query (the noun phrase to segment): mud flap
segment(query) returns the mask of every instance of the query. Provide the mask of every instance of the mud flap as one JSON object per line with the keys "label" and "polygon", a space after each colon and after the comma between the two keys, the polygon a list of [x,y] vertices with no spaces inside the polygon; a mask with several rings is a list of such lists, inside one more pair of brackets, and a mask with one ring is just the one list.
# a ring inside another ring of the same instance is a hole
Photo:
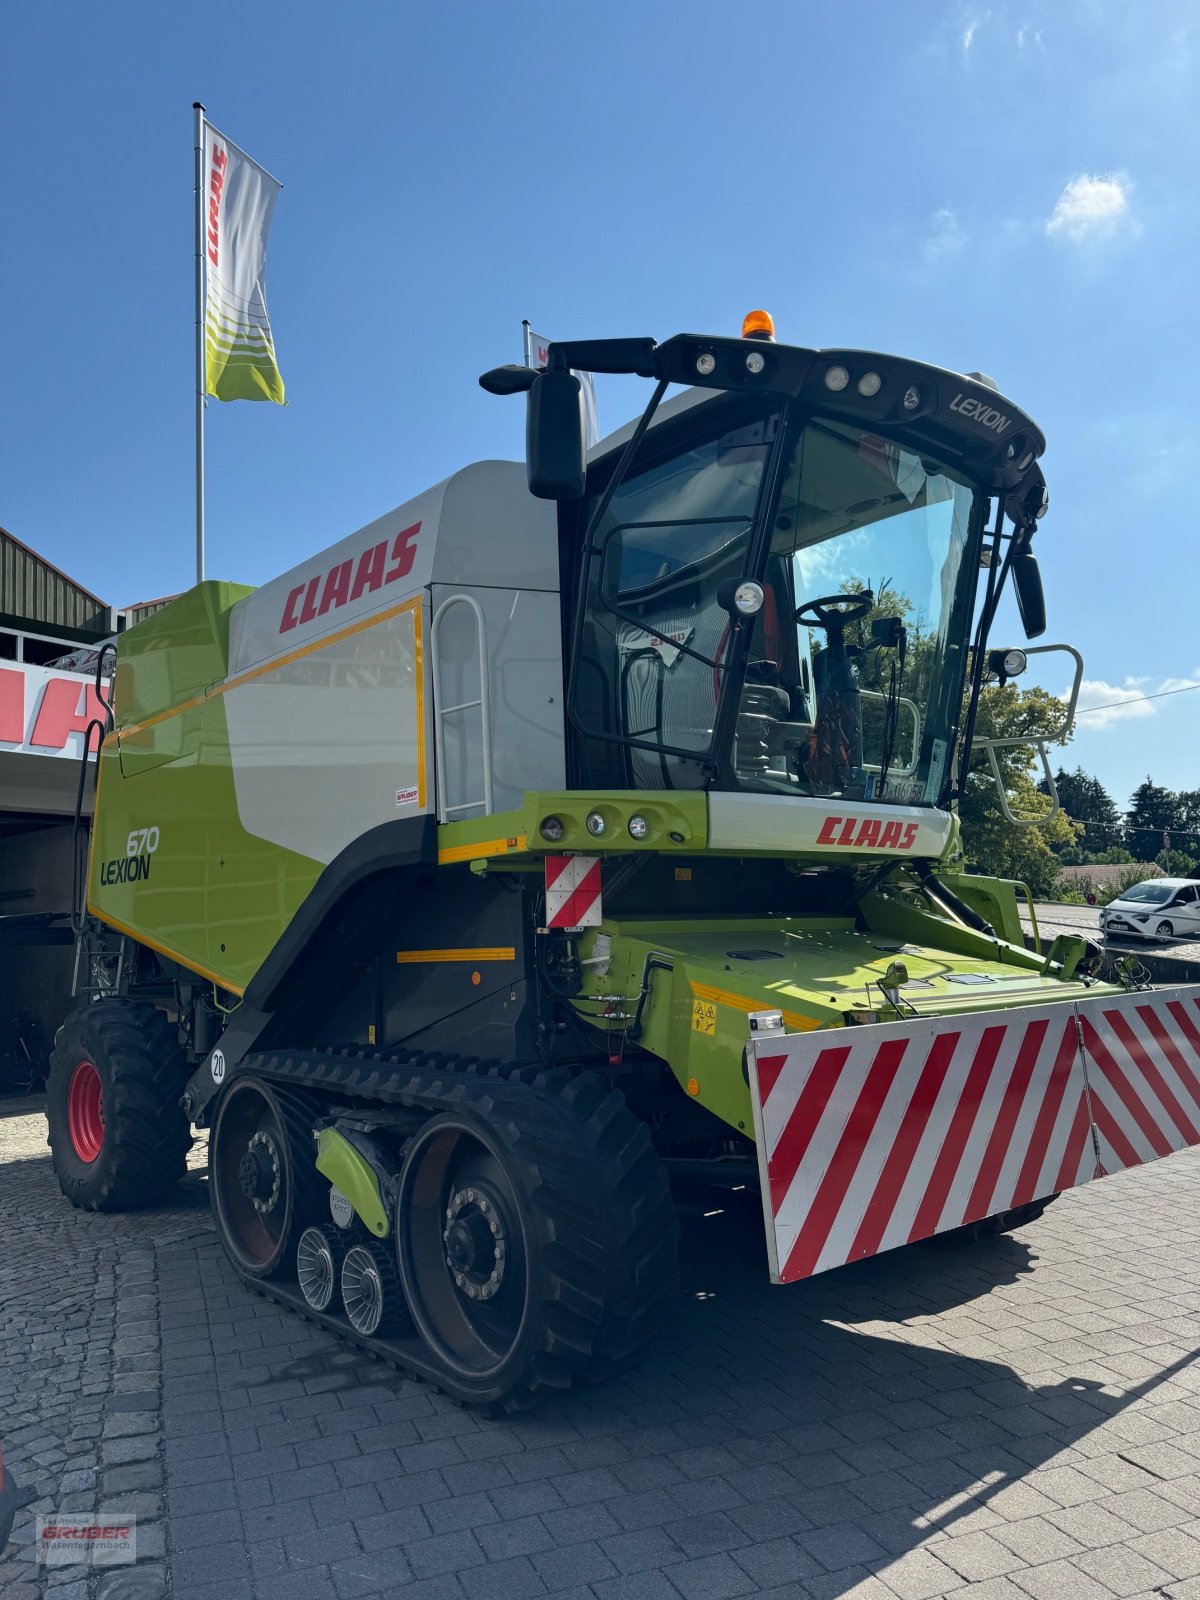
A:
{"label": "mud flap", "polygon": [[1035,1008],[938,1017],[790,1036],[758,1036],[748,1045],[748,1064],[772,1282],[786,1283],[978,1220],[1200,1142],[1200,988],[1153,991]]}

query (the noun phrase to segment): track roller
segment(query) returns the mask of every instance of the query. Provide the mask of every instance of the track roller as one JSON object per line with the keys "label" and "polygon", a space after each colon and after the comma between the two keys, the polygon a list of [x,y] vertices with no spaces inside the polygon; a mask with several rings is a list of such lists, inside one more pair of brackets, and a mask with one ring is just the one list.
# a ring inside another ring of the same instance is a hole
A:
{"label": "track roller", "polygon": [[340,1267],[346,1249],[344,1240],[328,1228],[307,1227],[301,1235],[297,1245],[296,1264],[299,1288],[308,1306],[314,1310],[324,1312],[329,1308],[338,1285]]}
{"label": "track roller", "polygon": [[391,1251],[386,1245],[372,1241],[351,1246],[342,1261],[340,1278],[343,1309],[350,1324],[363,1337],[382,1336],[394,1331],[405,1319],[403,1294]]}

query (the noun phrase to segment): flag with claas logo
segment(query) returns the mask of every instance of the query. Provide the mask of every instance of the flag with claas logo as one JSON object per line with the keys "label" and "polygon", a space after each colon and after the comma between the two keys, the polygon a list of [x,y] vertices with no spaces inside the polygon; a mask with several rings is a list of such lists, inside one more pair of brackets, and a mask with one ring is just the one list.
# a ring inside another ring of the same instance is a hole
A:
{"label": "flag with claas logo", "polygon": [[277,362],[265,295],[267,241],[281,184],[208,122],[204,126],[203,260],[205,277],[205,393],[220,400],[265,400],[285,404],[284,386]]}

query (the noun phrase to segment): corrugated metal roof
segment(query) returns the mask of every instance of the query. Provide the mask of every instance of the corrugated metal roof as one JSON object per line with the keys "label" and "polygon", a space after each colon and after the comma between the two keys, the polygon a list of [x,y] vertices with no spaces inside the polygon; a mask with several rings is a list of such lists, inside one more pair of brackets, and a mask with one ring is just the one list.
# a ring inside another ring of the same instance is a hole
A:
{"label": "corrugated metal roof", "polygon": [[5,530],[0,527],[0,612],[34,624],[87,629],[95,624],[99,613],[106,610],[104,602]]}
{"label": "corrugated metal roof", "polygon": [[127,620],[127,625],[132,626],[144,620],[163,608],[177,598],[178,594],[174,594],[143,602],[137,602],[129,606],[122,608]]}

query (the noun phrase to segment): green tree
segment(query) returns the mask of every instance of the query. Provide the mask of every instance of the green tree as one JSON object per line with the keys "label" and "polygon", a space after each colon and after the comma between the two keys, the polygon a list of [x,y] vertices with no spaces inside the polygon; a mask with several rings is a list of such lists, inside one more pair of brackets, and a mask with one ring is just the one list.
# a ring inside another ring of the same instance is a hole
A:
{"label": "green tree", "polygon": [[1133,794],[1127,817],[1126,845],[1138,861],[1152,861],[1158,853],[1176,842],[1174,838],[1168,840],[1163,836],[1168,833],[1175,834],[1181,830],[1180,797],[1174,792],[1154,784],[1149,775]]}
{"label": "green tree", "polygon": [[[1123,836],[1122,818],[1114,801],[1097,778],[1087,773],[1079,766],[1071,773],[1060,767],[1055,776],[1055,785],[1063,811],[1075,821],[1085,824],[1079,854],[1081,860],[1089,859],[1088,852],[1101,852],[1121,845]],[[1049,787],[1044,777],[1038,787],[1043,794],[1049,794]]]}
{"label": "green tree", "polygon": [[1200,858],[1200,790],[1184,790],[1177,793],[1179,829],[1179,836],[1173,839],[1173,844]]}
{"label": "green tree", "polygon": [[1193,857],[1178,849],[1163,849],[1155,858],[1156,863],[1167,877],[1191,877],[1195,874],[1196,862]]}
{"label": "green tree", "polygon": [[[1039,791],[1033,775],[1037,756],[1034,748],[1018,746],[997,751],[1001,775],[1013,814],[1019,817],[1045,813],[1046,819],[1031,826],[1014,826],[1003,815],[987,756],[978,751],[973,758],[959,806],[967,866],[990,874],[1024,881],[1036,897],[1051,895],[1061,866],[1057,852],[1075,843],[1083,827],[1061,811],[1050,816],[1050,799]],[[1044,689],[991,685],[982,691],[975,736],[992,738],[1055,737],[1063,723],[1063,702]]]}

